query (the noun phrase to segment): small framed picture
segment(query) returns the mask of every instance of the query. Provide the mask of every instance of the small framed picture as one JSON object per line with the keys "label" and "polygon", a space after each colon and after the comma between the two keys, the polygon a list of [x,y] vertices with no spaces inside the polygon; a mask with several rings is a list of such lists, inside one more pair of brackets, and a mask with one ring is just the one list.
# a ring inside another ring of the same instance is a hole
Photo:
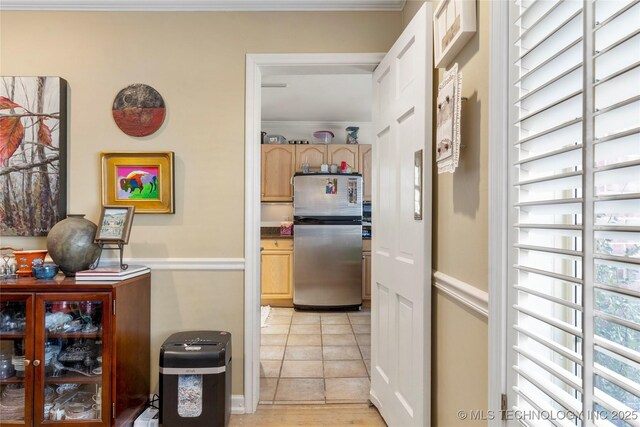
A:
{"label": "small framed picture", "polygon": [[441,0],[434,12],[433,20],[434,36],[434,52],[435,68],[446,68],[469,40],[472,38],[476,31],[476,0]]}
{"label": "small framed picture", "polygon": [[135,206],[104,206],[102,212],[95,238],[95,243],[120,243],[127,244],[128,242],[132,223],[135,210]]}

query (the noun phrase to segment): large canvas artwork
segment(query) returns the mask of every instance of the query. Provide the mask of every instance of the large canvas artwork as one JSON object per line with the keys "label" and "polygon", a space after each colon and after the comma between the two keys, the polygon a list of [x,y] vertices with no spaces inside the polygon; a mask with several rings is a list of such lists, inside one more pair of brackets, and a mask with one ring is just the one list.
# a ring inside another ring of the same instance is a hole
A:
{"label": "large canvas artwork", "polygon": [[46,236],[53,225],[66,216],[66,170],[67,104],[66,100],[67,90],[66,80],[57,77],[0,77],[0,236]]}

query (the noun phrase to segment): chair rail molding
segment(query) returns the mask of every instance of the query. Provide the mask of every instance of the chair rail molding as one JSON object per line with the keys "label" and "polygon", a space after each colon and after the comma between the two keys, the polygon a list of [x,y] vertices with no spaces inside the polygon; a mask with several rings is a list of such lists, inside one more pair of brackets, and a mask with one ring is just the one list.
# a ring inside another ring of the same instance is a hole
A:
{"label": "chair rail molding", "polygon": [[[195,271],[214,270],[245,271],[245,258],[137,258],[124,258],[125,263],[131,265],[142,265],[148,267],[153,271],[172,270]],[[106,257],[101,260],[102,265],[106,264],[117,263],[119,259],[112,257]]]}
{"label": "chair rail molding", "polygon": [[0,10],[58,11],[227,11],[369,11],[402,11],[406,0],[3,0],[0,4]]}
{"label": "chair rail molding", "polygon": [[489,312],[488,308],[489,300],[488,293],[479,289],[472,285],[438,271],[433,271],[433,285],[438,289],[465,305],[484,317],[488,317]]}

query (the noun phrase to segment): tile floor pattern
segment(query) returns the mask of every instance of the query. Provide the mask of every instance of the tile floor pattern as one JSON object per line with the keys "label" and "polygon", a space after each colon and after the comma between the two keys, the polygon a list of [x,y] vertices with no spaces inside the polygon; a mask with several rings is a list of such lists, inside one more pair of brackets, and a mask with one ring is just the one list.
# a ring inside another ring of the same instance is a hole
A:
{"label": "tile floor pattern", "polygon": [[362,403],[368,401],[370,384],[370,310],[348,312],[319,312],[295,311],[290,308],[272,308],[267,321],[268,326],[261,329],[261,369],[260,404],[287,404]]}

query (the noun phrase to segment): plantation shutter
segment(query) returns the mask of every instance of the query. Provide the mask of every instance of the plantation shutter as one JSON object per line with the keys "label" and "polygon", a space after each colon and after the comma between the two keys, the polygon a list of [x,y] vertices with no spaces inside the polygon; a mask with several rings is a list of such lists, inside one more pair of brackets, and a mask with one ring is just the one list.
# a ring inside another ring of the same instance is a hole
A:
{"label": "plantation shutter", "polygon": [[640,1],[608,0],[510,0],[510,68],[509,72],[510,126],[509,262],[508,405],[523,425],[593,425],[614,426],[640,425]]}

